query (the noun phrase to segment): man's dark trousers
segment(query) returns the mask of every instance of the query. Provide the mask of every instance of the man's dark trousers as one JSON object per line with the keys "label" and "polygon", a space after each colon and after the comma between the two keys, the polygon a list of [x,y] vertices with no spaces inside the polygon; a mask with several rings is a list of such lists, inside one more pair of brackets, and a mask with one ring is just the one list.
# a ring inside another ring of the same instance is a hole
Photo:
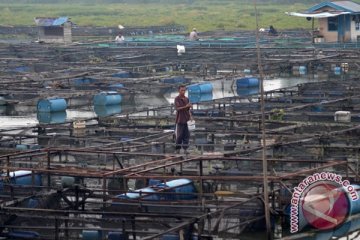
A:
{"label": "man's dark trousers", "polygon": [[176,124],[176,150],[181,149],[182,146],[185,151],[188,147],[190,135],[187,123],[183,124],[180,123]]}

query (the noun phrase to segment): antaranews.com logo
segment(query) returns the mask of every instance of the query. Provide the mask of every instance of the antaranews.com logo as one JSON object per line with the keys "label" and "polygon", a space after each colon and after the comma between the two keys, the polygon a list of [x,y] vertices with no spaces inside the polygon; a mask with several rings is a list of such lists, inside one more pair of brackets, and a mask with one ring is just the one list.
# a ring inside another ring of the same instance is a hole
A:
{"label": "antaranews.com logo", "polygon": [[320,230],[325,230],[334,228],[345,222],[351,211],[351,201],[356,201],[359,197],[355,188],[350,183],[348,180],[342,180],[342,176],[334,173],[324,172],[320,172],[307,177],[294,188],[291,201],[290,218],[290,232],[294,233],[309,225]]}

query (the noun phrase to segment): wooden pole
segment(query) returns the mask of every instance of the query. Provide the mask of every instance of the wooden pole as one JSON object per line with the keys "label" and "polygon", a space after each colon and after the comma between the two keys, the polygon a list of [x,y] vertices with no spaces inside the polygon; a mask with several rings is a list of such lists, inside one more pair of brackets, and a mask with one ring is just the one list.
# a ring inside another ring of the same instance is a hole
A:
{"label": "wooden pole", "polygon": [[312,35],[311,33],[312,37],[312,43],[316,42],[315,41],[314,36],[314,18],[312,18]]}
{"label": "wooden pole", "polygon": [[262,140],[263,144],[262,153],[263,180],[264,207],[266,224],[267,234],[267,239],[272,239],[271,229],[270,216],[269,205],[268,182],[268,175],[266,153],[266,142],[265,119],[265,113],[264,90],[264,75],[262,66],[261,61],[261,55],[259,43],[259,32],[258,19],[257,4],[256,0],[254,0],[254,4],[256,21],[256,40],[257,58],[258,68],[260,77],[261,99],[260,97],[261,105],[261,122]]}

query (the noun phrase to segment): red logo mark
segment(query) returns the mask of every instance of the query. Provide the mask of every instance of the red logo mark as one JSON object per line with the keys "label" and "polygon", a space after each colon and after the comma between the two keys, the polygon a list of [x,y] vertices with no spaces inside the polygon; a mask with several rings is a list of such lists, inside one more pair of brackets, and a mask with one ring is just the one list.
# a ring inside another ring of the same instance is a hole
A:
{"label": "red logo mark", "polygon": [[321,182],[310,187],[307,192],[304,192],[302,203],[303,214],[308,223],[315,227],[315,228],[324,230],[331,229],[343,223],[346,219],[349,213],[349,200],[347,195],[343,188],[337,185],[330,182],[327,183]]}

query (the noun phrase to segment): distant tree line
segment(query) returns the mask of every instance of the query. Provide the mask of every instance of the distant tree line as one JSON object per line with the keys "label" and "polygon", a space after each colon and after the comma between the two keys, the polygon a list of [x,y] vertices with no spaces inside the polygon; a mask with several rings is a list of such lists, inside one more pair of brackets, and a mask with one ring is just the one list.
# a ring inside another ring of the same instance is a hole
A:
{"label": "distant tree line", "polygon": [[139,3],[192,3],[198,1],[204,1],[202,0],[0,0],[0,3],[61,3],[111,3],[127,3],[129,4],[134,3],[138,4]]}
{"label": "distant tree line", "polygon": [[[48,3],[52,4],[53,3],[92,3],[96,4],[107,3],[126,3],[130,4],[132,3],[136,4],[143,3],[185,3],[189,4],[197,2],[197,3],[204,2],[204,3],[209,2],[219,2],[219,0],[4,0],[0,0],[0,3],[40,3],[38,4]],[[305,3],[303,4],[310,3],[318,3],[322,0],[257,0],[258,3],[269,3],[284,4]],[[226,2],[233,2],[235,1],[239,3],[243,2],[244,3],[252,3],[254,0],[220,0]]]}

